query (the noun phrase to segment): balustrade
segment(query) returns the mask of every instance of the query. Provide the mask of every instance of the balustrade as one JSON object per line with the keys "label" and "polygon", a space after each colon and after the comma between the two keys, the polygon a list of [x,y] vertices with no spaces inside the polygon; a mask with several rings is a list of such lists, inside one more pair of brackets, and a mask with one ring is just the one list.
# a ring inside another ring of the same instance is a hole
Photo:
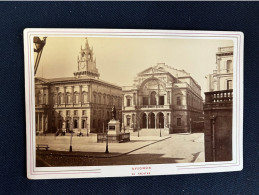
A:
{"label": "balustrade", "polygon": [[233,90],[221,90],[223,91],[219,91],[207,92],[205,94],[205,103],[217,103],[232,102],[233,96]]}

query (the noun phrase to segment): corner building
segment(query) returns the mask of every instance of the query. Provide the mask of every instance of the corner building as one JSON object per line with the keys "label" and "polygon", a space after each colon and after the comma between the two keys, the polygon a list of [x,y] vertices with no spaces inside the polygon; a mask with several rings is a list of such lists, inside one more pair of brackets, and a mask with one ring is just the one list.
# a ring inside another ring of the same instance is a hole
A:
{"label": "corner building", "polygon": [[122,88],[123,96],[123,104],[122,108],[123,120],[123,126],[127,129],[131,129],[135,130],[142,129],[164,129],[168,131],[168,133],[189,132],[191,128],[192,121],[197,120],[202,116],[203,104],[201,94],[201,89],[197,82],[188,73],[183,70],[177,70],[163,63],[158,63],[156,66],[148,68],[137,75],[132,86],[124,87]]}
{"label": "corner building", "polygon": [[100,80],[98,70],[96,67],[96,61],[93,57],[93,48],[90,48],[87,39],[86,40],[85,47],[80,50],[78,58],[77,69],[74,73],[74,77],[68,77],[49,79],[35,77],[35,110],[36,131],[44,133],[52,132],[53,133],[59,130],[67,133],[72,131],[77,132],[87,133],[87,131],[95,133],[102,132],[106,129],[107,124],[111,118],[111,111],[114,104],[117,110],[117,120],[121,120],[121,116],[122,88],[116,85]]}
{"label": "corner building", "polygon": [[220,47],[219,46],[218,51],[216,54],[216,70],[213,70],[213,73],[206,76],[207,82],[207,90],[210,91],[215,91],[228,90],[233,89],[232,85],[233,79],[233,46],[230,46],[226,47]]}

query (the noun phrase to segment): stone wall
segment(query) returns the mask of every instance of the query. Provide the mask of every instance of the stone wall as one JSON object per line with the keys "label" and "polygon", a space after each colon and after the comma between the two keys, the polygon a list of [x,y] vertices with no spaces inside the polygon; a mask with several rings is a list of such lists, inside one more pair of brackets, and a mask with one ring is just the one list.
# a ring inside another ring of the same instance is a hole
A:
{"label": "stone wall", "polygon": [[205,102],[204,111],[204,117],[205,123],[204,121],[205,144],[205,162],[218,161],[232,161],[232,90],[225,90],[221,91],[209,92],[205,93],[206,98]]}

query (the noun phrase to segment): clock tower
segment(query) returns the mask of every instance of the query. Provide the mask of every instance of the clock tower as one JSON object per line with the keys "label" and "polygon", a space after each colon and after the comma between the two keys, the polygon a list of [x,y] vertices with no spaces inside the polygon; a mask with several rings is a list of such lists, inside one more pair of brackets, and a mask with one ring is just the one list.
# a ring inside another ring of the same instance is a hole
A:
{"label": "clock tower", "polygon": [[96,59],[93,59],[93,47],[91,48],[90,49],[89,44],[87,38],[86,39],[86,40],[84,48],[81,47],[77,61],[77,71],[73,73],[75,77],[86,77],[99,78],[100,74],[99,75],[98,70],[96,67]]}

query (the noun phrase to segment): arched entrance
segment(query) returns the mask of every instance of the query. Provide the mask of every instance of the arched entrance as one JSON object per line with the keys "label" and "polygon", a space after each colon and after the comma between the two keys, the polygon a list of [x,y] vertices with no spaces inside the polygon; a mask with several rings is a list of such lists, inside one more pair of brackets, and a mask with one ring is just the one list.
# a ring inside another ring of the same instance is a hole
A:
{"label": "arched entrance", "polygon": [[149,121],[148,119],[149,123],[149,127],[147,128],[155,128],[155,114],[151,112],[149,115]]}
{"label": "arched entrance", "polygon": [[158,112],[158,122],[157,127],[160,128],[164,128],[164,114],[160,112],[159,114]]}
{"label": "arched entrance", "polygon": [[156,93],[154,90],[152,93],[151,91],[150,98],[150,105],[156,105],[157,103],[156,97]]}
{"label": "arched entrance", "polygon": [[141,128],[147,128],[147,117],[146,113],[143,113],[142,118]]}

